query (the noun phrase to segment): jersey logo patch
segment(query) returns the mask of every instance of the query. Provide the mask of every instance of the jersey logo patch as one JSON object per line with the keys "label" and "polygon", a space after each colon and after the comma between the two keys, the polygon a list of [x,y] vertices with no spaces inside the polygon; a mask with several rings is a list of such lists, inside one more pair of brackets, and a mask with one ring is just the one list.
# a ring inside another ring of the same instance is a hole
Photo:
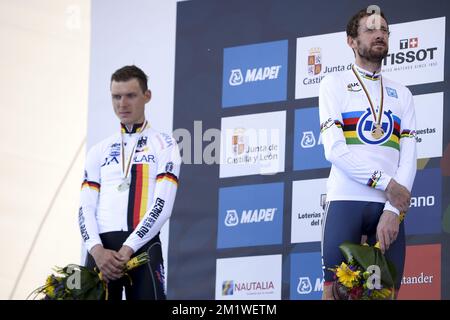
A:
{"label": "jersey logo patch", "polygon": [[360,111],[347,112],[342,114],[343,122],[343,130],[347,145],[354,144],[364,144],[386,146],[399,150],[400,130],[401,120],[396,116],[392,114],[392,110],[384,111],[381,121],[381,127],[383,131],[383,135],[377,139],[373,137],[372,132],[375,127],[374,119],[369,107],[364,112]]}
{"label": "jersey logo patch", "polygon": [[389,140],[392,134],[394,126],[394,122],[391,110],[383,112],[381,124],[384,134],[380,139],[374,139],[371,133],[375,128],[375,123],[370,108],[367,108],[366,112],[362,116],[358,122],[357,127],[357,134],[360,140],[367,144],[376,145],[380,145]]}
{"label": "jersey logo patch", "polygon": [[398,99],[397,91],[395,89],[388,87],[386,87],[387,95],[394,98]]}

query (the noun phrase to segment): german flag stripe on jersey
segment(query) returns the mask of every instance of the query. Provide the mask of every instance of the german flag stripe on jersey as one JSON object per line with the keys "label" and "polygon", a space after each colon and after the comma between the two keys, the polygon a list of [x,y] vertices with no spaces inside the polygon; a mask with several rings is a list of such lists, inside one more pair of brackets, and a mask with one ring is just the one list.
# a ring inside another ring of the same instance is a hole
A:
{"label": "german flag stripe on jersey", "polygon": [[129,194],[128,209],[128,217],[127,221],[129,230],[134,230],[147,211],[148,199],[149,173],[149,164],[133,164],[131,171],[131,181]]}
{"label": "german flag stripe on jersey", "polygon": [[100,188],[100,184],[98,183],[97,182],[84,180],[82,184],[81,189],[86,188],[84,187],[89,187],[89,188],[98,192],[99,192]]}
{"label": "german flag stripe on jersey", "polygon": [[158,182],[162,182],[160,181],[167,180],[173,182],[174,184],[178,185],[178,179],[174,174],[167,172],[166,173],[162,173],[157,175],[156,180]]}

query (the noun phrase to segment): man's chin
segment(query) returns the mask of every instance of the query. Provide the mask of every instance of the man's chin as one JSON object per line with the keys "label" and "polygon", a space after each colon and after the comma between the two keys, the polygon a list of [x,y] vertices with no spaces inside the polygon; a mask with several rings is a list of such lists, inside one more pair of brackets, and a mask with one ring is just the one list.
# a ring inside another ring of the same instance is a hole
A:
{"label": "man's chin", "polygon": [[374,62],[381,63],[386,56],[387,56],[387,52],[380,52],[378,53],[372,53],[370,57],[370,61]]}

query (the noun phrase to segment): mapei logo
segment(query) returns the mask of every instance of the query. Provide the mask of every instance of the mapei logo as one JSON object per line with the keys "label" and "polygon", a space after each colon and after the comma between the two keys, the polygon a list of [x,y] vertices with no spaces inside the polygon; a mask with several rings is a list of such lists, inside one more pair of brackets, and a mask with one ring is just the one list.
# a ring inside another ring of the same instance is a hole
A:
{"label": "mapei logo", "polygon": [[280,68],[283,66],[279,65],[264,67],[248,69],[247,68],[245,77],[244,79],[241,69],[232,69],[230,75],[229,82],[230,86],[238,86],[244,83],[249,83],[257,81],[274,80],[278,79]]}
{"label": "mapei logo", "polygon": [[287,62],[288,52],[288,40],[276,41],[224,48],[223,63],[222,86],[222,107],[232,107],[252,104],[286,100],[287,95],[287,78],[288,66]]}
{"label": "mapei logo", "polygon": [[224,224],[228,227],[233,227],[239,224],[247,224],[263,222],[269,222],[273,221],[277,208],[265,208],[267,209],[244,210],[243,209],[240,219],[238,213],[235,209],[227,210],[227,213],[225,217]]}
{"label": "mapei logo", "polygon": [[309,294],[314,291],[315,292],[319,292],[323,291],[323,289],[324,279],[318,278],[317,277],[314,285],[314,289],[313,287],[309,277],[299,277],[299,280],[297,286],[297,293],[301,295]]}
{"label": "mapei logo", "polygon": [[312,289],[312,286],[309,277],[300,277],[299,280],[297,287],[297,292],[300,294],[307,294],[311,293]]}
{"label": "mapei logo", "polygon": [[316,76],[317,75],[321,72],[322,68],[322,62],[321,64],[322,59],[321,54],[321,49],[319,48],[311,48],[309,51],[307,69],[308,67],[308,75],[312,76]]}
{"label": "mapei logo", "polygon": [[303,134],[301,142],[301,147],[304,148],[311,148],[315,146],[316,144],[316,139],[315,139],[313,131],[304,131]]}

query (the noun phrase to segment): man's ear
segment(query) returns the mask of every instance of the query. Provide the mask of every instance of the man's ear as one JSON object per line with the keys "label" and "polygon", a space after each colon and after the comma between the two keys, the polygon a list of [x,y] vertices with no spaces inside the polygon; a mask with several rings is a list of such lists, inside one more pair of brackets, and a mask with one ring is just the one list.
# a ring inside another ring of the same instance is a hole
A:
{"label": "man's ear", "polygon": [[145,91],[144,95],[146,99],[146,103],[150,101],[152,96],[151,89],[150,91],[149,89]]}
{"label": "man's ear", "polygon": [[348,46],[352,48],[353,49],[355,48],[356,44],[356,39],[352,38],[351,36],[347,36],[347,42]]}

